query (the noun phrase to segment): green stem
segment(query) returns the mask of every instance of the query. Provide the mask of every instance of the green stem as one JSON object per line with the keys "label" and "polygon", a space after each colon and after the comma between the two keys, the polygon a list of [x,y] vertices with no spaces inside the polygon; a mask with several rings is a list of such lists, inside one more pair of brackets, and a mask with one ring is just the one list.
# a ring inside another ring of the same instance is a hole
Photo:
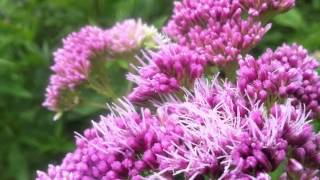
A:
{"label": "green stem", "polygon": [[111,88],[104,83],[102,84],[91,82],[89,82],[89,88],[93,89],[93,90],[102,95],[106,97],[111,97],[109,98],[115,99],[116,97],[116,95]]}
{"label": "green stem", "polygon": [[225,66],[221,68],[221,70],[225,76],[225,78],[226,78],[230,81],[234,83],[236,82],[236,73],[239,66],[237,62],[236,61],[232,61],[234,62],[229,63]]}
{"label": "green stem", "polygon": [[95,8],[96,17],[100,17],[100,15],[101,13],[99,0],[94,0],[93,2],[94,10]]}
{"label": "green stem", "polygon": [[91,101],[86,101],[86,105],[87,104],[93,107],[104,109],[106,108],[106,105],[104,104],[99,103]]}

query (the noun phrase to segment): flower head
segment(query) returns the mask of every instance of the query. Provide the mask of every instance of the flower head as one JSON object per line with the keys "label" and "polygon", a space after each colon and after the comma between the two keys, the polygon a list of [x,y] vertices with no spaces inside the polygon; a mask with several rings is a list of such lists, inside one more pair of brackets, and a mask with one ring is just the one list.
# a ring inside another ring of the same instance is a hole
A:
{"label": "flower head", "polygon": [[274,51],[269,49],[256,61],[252,56],[248,56],[244,59],[240,61],[240,68],[238,72],[238,84],[241,90],[249,94],[249,96],[255,97],[260,101],[265,102],[269,96],[286,98],[287,97],[294,99],[293,103],[297,104],[301,103],[305,104],[308,110],[312,111],[314,116],[320,112],[320,100],[319,102],[320,93],[319,89],[320,85],[320,79],[316,69],[320,66],[316,59],[308,55],[308,52],[303,47],[296,44],[290,45],[285,44]]}
{"label": "flower head", "polygon": [[[44,106],[53,111],[60,111],[72,109],[76,104],[78,98],[75,98],[68,103],[71,98],[64,96],[66,93],[74,95],[74,97],[81,85],[88,83],[101,93],[103,91],[109,92],[101,82],[105,83],[105,69],[100,69],[105,66],[103,64],[111,60],[116,59],[117,56],[122,56],[126,54],[125,58],[131,59],[140,48],[154,49],[167,43],[169,41],[163,36],[152,26],[148,26],[140,20],[129,19],[117,24],[110,29],[105,30],[92,26],[83,27],[79,32],[74,32],[67,36],[63,41],[63,47],[58,49],[54,54],[54,63],[51,68],[54,73],[51,77],[46,92],[46,98],[43,104]],[[96,77],[100,78],[98,80],[94,79]]]}
{"label": "flower head", "polygon": [[109,48],[112,53],[127,53],[140,48],[143,46],[147,48],[153,48],[167,43],[169,41],[165,37],[160,34],[155,27],[143,24],[141,20],[128,19],[122,22],[118,23],[113,27],[106,31],[110,37],[111,41]]}
{"label": "flower head", "polygon": [[[207,89],[221,87],[219,91],[213,91],[212,96],[218,96],[227,97],[231,89],[225,89],[215,81],[216,84],[203,87],[207,84],[202,81],[195,82],[195,90],[187,95],[185,101],[168,102],[159,107],[158,111],[166,117],[170,117],[174,119],[183,134],[175,135],[180,138],[178,142],[172,142],[170,148],[166,150],[166,154],[159,155],[160,167],[162,169],[174,172],[178,174],[182,172],[189,178],[195,178],[199,176],[208,176],[217,178],[240,177],[256,177],[269,176],[265,173],[274,171],[286,158],[289,154],[288,151],[289,147],[295,147],[293,139],[300,139],[303,143],[303,138],[307,129],[309,128],[307,114],[301,109],[297,109],[291,105],[290,100],[283,105],[275,105],[269,110],[263,104],[251,102],[245,105],[244,115],[234,113],[234,106],[244,106],[236,103],[232,106],[230,106],[231,101],[224,101],[223,97],[219,102],[212,106],[205,96],[201,98],[199,92],[207,92],[202,89]],[[240,91],[233,87],[235,92]],[[205,95],[211,95],[203,93]]]}
{"label": "flower head", "polygon": [[[77,148],[73,153],[69,153],[64,159],[61,165],[49,167],[48,173],[38,172],[38,179],[71,178],[69,179],[90,178],[96,179],[129,178],[138,179],[147,172],[167,177],[172,177],[181,173],[186,177],[192,179],[207,176],[224,179],[242,177],[251,178],[255,177],[268,178],[266,173],[274,171],[286,158],[294,158],[306,168],[313,170],[319,169],[319,163],[309,158],[317,159],[319,155],[319,138],[313,131],[307,120],[307,115],[303,109],[292,106],[290,100],[282,105],[274,105],[270,110],[263,104],[252,101],[245,101],[249,98],[241,97],[240,90],[224,82],[222,86],[216,79],[211,82],[200,80],[195,81],[194,91],[185,91],[185,100],[173,99],[156,105],[157,115],[152,114],[150,110],[146,109],[137,112],[133,105],[126,101],[119,101],[119,105],[112,106],[110,115],[102,116],[99,122],[93,123],[93,128],[85,131],[84,135],[78,135]],[[288,153],[290,148],[293,153]],[[289,169],[287,173],[292,173]]]}
{"label": "flower head", "polygon": [[47,173],[40,171],[39,170],[37,180],[50,179],[70,179],[74,180],[79,179],[122,179],[127,178],[138,179],[150,171],[156,172],[159,166],[156,154],[163,153],[165,146],[165,142],[168,142],[175,138],[165,134],[169,134],[174,126],[164,126],[169,124],[165,121],[160,121],[156,116],[152,115],[148,109],[142,110],[141,113],[137,112],[129,102],[125,101],[119,101],[119,105],[116,105],[110,108],[111,114],[105,116],[101,116],[100,122],[93,122],[93,128],[85,130],[83,135],[77,134],[77,147],[73,152],[67,154],[60,165],[50,165]]}
{"label": "flower head", "polygon": [[204,70],[204,66],[206,62],[203,56],[201,56],[194,51],[190,50],[186,47],[181,46],[176,44],[171,44],[164,46],[157,52],[151,52],[149,57],[146,53],[144,56],[147,60],[149,64],[141,63],[145,65],[138,70],[139,75],[129,74],[127,78],[137,84],[137,87],[134,88],[132,93],[128,96],[131,101],[143,101],[149,98],[154,98],[159,96],[159,94],[167,94],[178,90],[183,85],[187,85],[193,82],[193,80],[201,76]]}
{"label": "flower head", "polygon": [[74,32],[64,39],[63,40],[63,47],[58,49],[54,54],[54,64],[51,68],[54,73],[50,79],[49,84],[46,91],[46,99],[43,104],[44,106],[53,111],[57,111],[67,108],[59,101],[64,97],[62,95],[64,91],[74,91],[76,87],[80,85],[85,81],[86,81],[90,73],[91,61],[95,54],[101,52],[107,45],[108,47],[109,40],[102,29],[92,26],[86,26],[78,32]]}
{"label": "flower head", "polygon": [[280,13],[285,12],[289,10],[294,7],[295,3],[295,0],[240,0],[241,5],[243,5],[246,10],[247,10],[249,15],[254,16],[260,16],[260,18],[263,18],[264,15],[269,13]]}
{"label": "flower head", "polygon": [[261,22],[256,22],[254,18],[250,16],[245,20],[242,16],[244,12],[241,5],[238,1],[212,0],[207,1],[199,0],[184,0],[175,2],[174,13],[168,24],[164,29],[166,33],[180,44],[195,50],[204,55],[209,62],[222,66],[230,62],[237,61],[238,54],[239,55],[246,52],[256,45],[262,38],[269,29],[270,25],[264,26]]}
{"label": "flower head", "polygon": [[85,139],[78,137],[76,143],[76,148],[74,151],[67,154],[60,165],[49,165],[47,173],[40,171],[37,172],[37,180],[60,179],[68,179],[72,180],[81,179],[102,179],[104,178],[109,179],[116,178],[116,174],[112,168],[112,164],[116,162],[116,153],[109,152],[109,153],[102,152],[97,149],[93,146],[90,145],[100,143],[102,142],[98,135],[96,129],[87,129],[84,133]]}

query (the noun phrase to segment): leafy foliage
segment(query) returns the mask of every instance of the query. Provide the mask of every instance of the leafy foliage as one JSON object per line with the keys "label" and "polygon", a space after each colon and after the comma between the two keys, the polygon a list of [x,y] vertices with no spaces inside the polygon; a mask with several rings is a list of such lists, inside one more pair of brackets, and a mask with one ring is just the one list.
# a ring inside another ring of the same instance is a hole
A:
{"label": "leafy foliage", "polygon": [[[117,21],[132,17],[143,17],[143,20],[161,27],[166,21],[171,12],[172,0],[86,0],[0,0],[0,119],[0,143],[0,179],[33,179],[36,169],[46,169],[47,164],[53,159],[59,160],[63,154],[73,148],[73,131],[80,131],[89,125],[89,120],[106,111],[92,103],[92,107],[80,108],[75,112],[65,114],[61,121],[52,122],[53,115],[41,106],[44,92],[50,72],[49,67],[52,57],[51,53],[61,44],[60,40],[69,33],[78,29],[82,26],[88,24],[94,24],[105,27],[112,25]],[[268,33],[262,44],[255,50],[260,53],[268,46],[274,47],[280,45],[280,42],[297,42],[303,45],[312,52],[320,51],[320,0],[301,0],[296,3],[298,8],[275,18],[272,30]],[[129,66],[125,62],[120,61],[107,67],[115,78],[110,82],[117,90],[124,85],[123,73],[117,74]]]}

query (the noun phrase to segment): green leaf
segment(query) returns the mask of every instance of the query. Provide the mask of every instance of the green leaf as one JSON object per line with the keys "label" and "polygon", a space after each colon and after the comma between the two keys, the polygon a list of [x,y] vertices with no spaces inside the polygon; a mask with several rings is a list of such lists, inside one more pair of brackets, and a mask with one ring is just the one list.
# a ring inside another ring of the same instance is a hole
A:
{"label": "green leaf", "polygon": [[271,172],[270,175],[272,179],[273,180],[278,180],[281,175],[284,171],[285,166],[285,162],[282,162],[275,171]]}
{"label": "green leaf", "polygon": [[17,180],[25,180],[30,178],[28,178],[29,176],[28,172],[27,163],[23,152],[21,149],[18,144],[13,144],[10,149],[10,152],[8,157],[9,161],[10,169],[14,175]]}
{"label": "green leaf", "polygon": [[164,27],[166,20],[167,22],[168,16],[162,16],[158,18],[154,21],[153,25],[156,27],[160,29],[163,25]]}
{"label": "green leaf", "polygon": [[3,94],[12,96],[20,98],[32,98],[32,93],[31,93],[19,84],[17,83],[18,84],[11,83],[13,84],[8,84],[5,86],[0,86],[0,94]]}
{"label": "green leaf", "polygon": [[3,68],[10,68],[10,69],[14,68],[16,64],[13,62],[9,60],[0,58],[0,67]]}
{"label": "green leaf", "polygon": [[315,119],[317,120],[313,121],[313,126],[316,132],[319,132],[320,130],[320,119]]}
{"label": "green leaf", "polygon": [[297,30],[298,29],[304,26],[304,21],[301,14],[298,9],[294,9],[284,14],[278,16],[274,19],[276,23],[283,26],[292,28]]}
{"label": "green leaf", "polygon": [[116,60],[117,64],[122,68],[124,69],[128,69],[129,67],[129,65],[127,61],[123,60]]}

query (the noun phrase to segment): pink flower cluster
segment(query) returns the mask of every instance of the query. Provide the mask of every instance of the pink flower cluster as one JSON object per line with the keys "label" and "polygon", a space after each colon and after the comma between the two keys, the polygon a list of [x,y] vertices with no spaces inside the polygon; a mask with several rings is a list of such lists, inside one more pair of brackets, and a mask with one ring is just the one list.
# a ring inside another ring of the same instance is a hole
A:
{"label": "pink flower cluster", "polygon": [[[236,179],[240,178],[249,179],[260,177],[270,178],[268,174],[278,168],[281,162],[288,158],[295,162],[293,170],[290,165],[283,176],[291,176],[297,173],[303,177],[313,178],[317,176],[320,165],[319,153],[320,147],[319,134],[314,133],[312,127],[308,124],[307,117],[303,109],[294,108],[289,101],[283,105],[275,105],[269,110],[262,104],[248,104],[243,115],[234,113],[234,107],[230,107],[230,102],[222,100],[212,105],[211,100],[206,97],[203,89],[212,90],[212,97],[232,97],[239,90],[235,87],[226,89],[216,81],[209,83],[198,79],[194,91],[186,93],[184,100],[173,100],[157,106],[157,115],[153,115],[150,110],[145,109],[138,113],[130,103],[121,101],[119,105],[111,108],[111,114],[107,116],[102,116],[100,122],[93,123],[93,129],[86,130],[83,137],[79,134],[77,142],[77,149],[72,153],[67,154],[61,165],[56,166],[50,165],[48,173],[38,172],[38,180],[66,178],[73,179],[122,179],[126,178],[143,179],[143,174],[149,172],[158,173],[167,179],[172,179],[177,175],[183,173],[185,178],[194,179],[207,177],[225,179]],[[238,106],[240,110],[242,105],[234,102],[233,106]],[[245,98],[238,95],[238,99]]]}
{"label": "pink flower cluster", "polygon": [[[44,106],[53,111],[60,111],[66,109],[71,108],[73,103],[66,102],[62,99],[66,98],[65,93],[72,94],[78,87],[88,80],[92,69],[91,67],[94,61],[103,61],[95,57],[104,53],[107,54],[103,59],[111,60],[114,55],[121,53],[129,53],[142,47],[144,40],[149,45],[154,45],[164,43],[165,39],[159,34],[155,28],[147,26],[141,22],[141,20],[136,21],[132,19],[130,19],[123,22],[116,24],[113,28],[105,30],[92,26],[83,27],[79,32],[74,32],[67,36],[63,41],[63,47],[58,49],[54,54],[54,63],[51,68],[54,73],[50,78],[49,85],[46,91],[46,98],[43,104]],[[106,56],[109,54],[110,57]]]}
{"label": "pink flower cluster", "polygon": [[149,63],[138,70],[139,75],[129,74],[128,79],[132,81],[139,86],[135,87],[129,96],[129,100],[136,102],[158,97],[159,94],[164,94],[176,91],[182,86],[180,85],[185,85],[184,82],[191,82],[202,75],[204,70],[204,66],[206,63],[205,58],[194,51],[190,50],[186,47],[180,46],[176,44],[171,44],[163,46],[158,52],[150,52],[150,57],[145,53],[145,57]]}
{"label": "pink flower cluster", "polygon": [[149,46],[156,46],[157,44],[161,45],[166,43],[166,38],[159,34],[155,28],[151,26],[147,26],[146,24],[143,24],[141,20],[136,20],[138,21],[131,19],[124,21],[125,22],[118,23],[113,27],[111,29],[107,30],[107,33],[110,38],[112,42],[108,48],[109,49],[111,53],[127,53],[131,51],[135,50],[140,49],[144,42],[145,43]]}
{"label": "pink flower cluster", "polygon": [[91,180],[96,179],[110,180],[127,178],[129,177],[135,180],[143,180],[142,174],[151,171],[157,170],[159,166],[156,155],[163,153],[166,148],[177,138],[171,135],[172,131],[178,133],[182,131],[169,122],[163,121],[162,122],[147,109],[142,110],[141,113],[137,113],[132,105],[125,102],[121,102],[121,106],[116,106],[110,109],[114,112],[107,116],[102,116],[100,122],[93,123],[94,127],[90,129],[85,130],[84,135],[78,135],[77,140],[77,147],[75,151],[66,155],[61,165],[55,166],[49,165],[48,173],[38,171],[38,180],[53,179],[68,179],[72,180],[81,179]]}
{"label": "pink flower cluster", "polygon": [[206,56],[207,60],[212,63],[223,66],[232,61],[237,61],[237,58],[241,53],[246,52],[256,45],[263,37],[266,32],[270,29],[271,25],[264,25],[260,22],[255,20],[255,18],[250,16],[246,19],[242,17],[245,12],[242,8],[243,7],[238,1],[212,0],[201,0],[197,1],[191,0],[183,0],[183,1],[175,3],[174,13],[168,24],[164,29],[164,30],[169,36],[178,41],[180,45],[186,46],[201,53]]}
{"label": "pink flower cluster", "polygon": [[247,9],[249,15],[255,16],[257,17],[258,16],[262,17],[266,14],[269,13],[279,13],[287,11],[291,9],[295,4],[295,0],[240,0],[241,5],[245,7],[245,9]]}
{"label": "pink flower cluster", "polygon": [[[282,12],[291,8],[293,4],[285,2],[277,3],[272,1],[262,2],[244,1],[248,3],[236,1],[213,0],[205,1],[182,0],[182,2],[175,2],[174,14],[163,31],[177,42],[174,49],[181,48],[189,57],[190,61],[185,60],[184,64],[172,57],[165,62],[161,62],[167,56],[172,56],[173,52],[167,52],[168,47],[163,47],[158,53],[160,58],[155,59],[155,57],[147,58],[149,63],[140,69],[137,75],[130,74],[128,79],[138,85],[128,97],[134,101],[141,101],[159,94],[166,94],[176,91],[181,84],[181,79],[189,79],[189,75],[185,75],[184,71],[189,71],[191,77],[198,77],[203,75],[205,69],[209,67],[213,64],[220,66],[229,66],[230,63],[239,61],[240,55],[246,53],[259,42],[270,28],[271,24],[264,25],[253,15],[249,14],[248,18],[243,18],[244,14],[248,13],[252,8],[259,8],[262,12],[269,11],[278,10]],[[193,62],[196,58],[201,60],[201,62]],[[183,75],[183,77],[175,77]]]}
{"label": "pink flower cluster", "polygon": [[[268,113],[263,105],[249,103],[246,107],[245,115],[234,115],[232,106],[228,102],[223,99],[212,107],[210,100],[204,96],[208,94],[203,89],[211,89],[217,92],[210,97],[232,97],[234,92],[240,91],[235,87],[227,89],[222,88],[227,84],[221,86],[214,81],[212,84],[201,81],[197,81],[195,85],[195,90],[191,93],[187,93],[186,99],[182,102],[167,103],[159,108],[169,116],[174,117],[184,132],[183,137],[180,136],[182,143],[178,147],[176,143],[174,150],[168,151],[166,156],[159,156],[161,162],[166,164],[168,170],[179,173],[184,172],[186,176],[192,179],[203,178],[206,176],[215,179],[251,179],[256,178],[269,179],[270,177],[267,173],[275,170],[287,158],[297,158],[290,155],[290,150],[297,151],[301,148],[310,148],[310,156],[318,160],[313,161],[298,159],[299,163],[307,163],[302,167],[310,167],[310,169],[300,169],[299,172],[304,177],[313,178],[320,174],[317,170],[320,166],[320,161],[315,156],[319,156],[319,142],[315,142],[319,135],[313,132],[311,125],[307,124],[307,116],[302,109],[292,107],[290,101],[283,105],[274,105]],[[241,109],[243,104],[235,103],[233,105]],[[238,100],[245,97],[238,96]],[[292,172],[287,172],[292,176]]]}
{"label": "pink flower cluster", "polygon": [[251,96],[255,96],[259,101],[264,102],[271,96],[281,97],[284,98],[289,97],[294,99],[293,104],[298,104],[302,103],[306,105],[307,109],[313,112],[313,116],[320,113],[320,78],[316,71],[319,66],[318,61],[307,54],[309,53],[303,47],[296,44],[290,45],[285,44],[274,51],[274,53],[270,48],[257,60],[253,57],[249,55],[240,61],[240,68],[238,72],[238,85],[241,90]]}
{"label": "pink flower cluster", "polygon": [[56,166],[52,165],[49,165],[48,174],[40,171],[37,172],[38,176],[37,179],[86,179],[88,180],[94,178],[103,179],[104,177],[108,177],[112,178],[115,172],[109,171],[111,165],[115,160],[114,153],[105,153],[100,151],[91,144],[97,144],[102,142],[101,138],[99,138],[96,129],[86,129],[83,136],[87,139],[83,139],[77,136],[76,144],[77,148],[72,152],[67,154],[60,165]]}
{"label": "pink flower cluster", "polygon": [[57,50],[54,54],[54,64],[51,68],[54,73],[50,78],[49,85],[46,91],[46,98],[43,104],[44,106],[53,111],[58,111],[60,107],[65,106],[61,103],[60,98],[64,91],[74,91],[76,87],[88,78],[90,71],[90,64],[91,66],[90,58],[92,58],[96,52],[102,51],[108,44],[110,42],[104,31],[97,27],[90,26],[86,26],[78,32],[71,33],[68,37],[63,40],[63,48]]}
{"label": "pink flower cluster", "polygon": [[296,147],[297,146],[293,151],[293,153],[292,158],[290,158],[286,169],[286,173],[285,171],[280,178],[284,180],[284,179],[293,178],[295,177],[301,179],[315,179],[319,177],[319,167],[320,153],[319,155],[320,147],[320,134],[314,134],[309,131],[307,131],[304,136],[307,138],[303,139],[307,141],[303,143],[301,143],[301,139],[300,139],[296,137],[294,139]]}

